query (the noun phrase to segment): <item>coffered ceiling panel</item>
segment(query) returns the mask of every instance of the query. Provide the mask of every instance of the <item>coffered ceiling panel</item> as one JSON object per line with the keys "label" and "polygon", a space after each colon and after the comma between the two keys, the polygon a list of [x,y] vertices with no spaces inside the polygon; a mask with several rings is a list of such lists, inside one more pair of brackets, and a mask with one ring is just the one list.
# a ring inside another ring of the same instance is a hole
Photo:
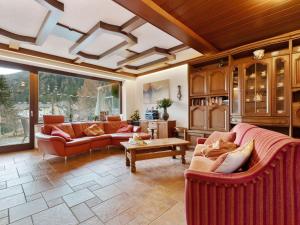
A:
{"label": "coffered ceiling panel", "polygon": [[141,52],[146,50],[154,46],[156,47],[165,48],[170,48],[183,43],[164,32],[158,29],[152,25],[148,23],[133,31],[132,34],[138,37],[140,41],[129,49],[137,52]]}
{"label": "coffered ceiling panel", "polygon": [[103,21],[107,23],[120,26],[121,25],[136,15],[127,10],[126,10],[114,2],[110,0],[61,0],[65,6],[65,11],[59,22],[66,25],[79,30],[86,33],[99,21]]}
{"label": "coffered ceiling panel", "polygon": [[42,23],[46,16],[48,10],[36,1],[32,0],[0,0],[0,28],[4,29],[13,33],[17,33],[18,34],[32,37],[36,36],[40,28]]}
{"label": "coffered ceiling panel", "polygon": [[84,49],[83,52],[96,55],[99,55],[117,45],[124,41],[125,40],[121,37],[111,34],[105,34],[105,33],[99,36]]}
{"label": "coffered ceiling panel", "polygon": [[40,57],[47,57],[56,60],[62,60],[66,62],[80,64],[109,71],[119,73],[130,73],[134,76],[140,73],[162,67],[167,66],[172,62],[178,63],[183,60],[190,59],[202,55],[196,51],[186,51],[189,47],[170,35],[154,26],[113,1],[108,0],[0,0],[0,47],[6,49],[10,49],[14,51],[21,51],[27,54],[36,55]]}

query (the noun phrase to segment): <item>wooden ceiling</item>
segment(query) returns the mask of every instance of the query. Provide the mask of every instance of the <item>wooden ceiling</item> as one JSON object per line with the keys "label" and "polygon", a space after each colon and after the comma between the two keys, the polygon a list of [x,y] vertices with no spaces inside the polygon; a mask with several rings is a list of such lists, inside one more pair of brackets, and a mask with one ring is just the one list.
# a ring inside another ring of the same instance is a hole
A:
{"label": "wooden ceiling", "polygon": [[294,0],[218,0],[133,0],[129,1],[123,0],[114,0],[120,4],[156,26],[196,49],[201,50],[205,53],[210,53],[216,50],[222,51],[285,33],[300,29],[300,0]]}

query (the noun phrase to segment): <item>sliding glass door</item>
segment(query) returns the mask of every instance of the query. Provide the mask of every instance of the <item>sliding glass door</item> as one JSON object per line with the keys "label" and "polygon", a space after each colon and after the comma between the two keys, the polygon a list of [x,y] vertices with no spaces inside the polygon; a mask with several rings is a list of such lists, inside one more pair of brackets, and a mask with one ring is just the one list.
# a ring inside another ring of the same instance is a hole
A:
{"label": "sliding glass door", "polygon": [[31,87],[30,76],[30,72],[22,70],[7,68],[1,66],[0,69],[0,152],[6,150],[15,149],[13,150],[28,149],[33,148],[33,128],[31,125],[32,123],[31,119],[33,115],[32,104],[30,94]]}

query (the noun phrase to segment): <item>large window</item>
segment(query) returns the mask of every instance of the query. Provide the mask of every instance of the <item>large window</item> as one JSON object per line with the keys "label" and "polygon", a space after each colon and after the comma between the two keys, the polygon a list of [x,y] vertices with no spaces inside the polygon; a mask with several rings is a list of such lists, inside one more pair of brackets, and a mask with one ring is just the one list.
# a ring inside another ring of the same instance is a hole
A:
{"label": "large window", "polygon": [[45,72],[39,72],[39,121],[42,122],[42,116],[48,114],[57,114],[64,115],[67,121],[77,121],[92,120],[100,117],[100,113],[113,114],[120,114],[120,83],[111,81],[90,79],[79,77],[66,76],[62,75]]}

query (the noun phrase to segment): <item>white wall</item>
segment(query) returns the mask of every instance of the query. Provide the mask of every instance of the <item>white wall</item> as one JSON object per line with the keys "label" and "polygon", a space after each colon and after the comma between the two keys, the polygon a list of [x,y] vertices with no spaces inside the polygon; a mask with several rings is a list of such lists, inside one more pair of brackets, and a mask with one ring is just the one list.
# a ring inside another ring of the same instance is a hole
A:
{"label": "white wall", "polygon": [[137,108],[136,99],[136,80],[127,80],[123,82],[122,95],[122,113],[124,117],[124,119],[129,119],[131,114],[136,110],[139,108]]}
{"label": "white wall", "polygon": [[[130,94],[130,99],[126,99],[126,102],[134,101],[136,103],[129,103],[130,107],[134,107],[139,110],[142,118],[144,119],[144,115],[147,108],[147,106],[150,110],[152,106],[156,108],[156,105],[146,104],[143,103],[143,84],[146,83],[168,79],[170,87],[170,97],[174,102],[172,106],[168,110],[170,117],[169,119],[177,121],[177,126],[188,127],[188,65],[183,65],[181,66],[161,71],[147,75],[136,78],[136,86],[135,91],[130,85],[129,88],[130,88],[129,92],[134,92],[134,94]],[[182,97],[181,101],[177,100],[178,85],[181,85]]]}

